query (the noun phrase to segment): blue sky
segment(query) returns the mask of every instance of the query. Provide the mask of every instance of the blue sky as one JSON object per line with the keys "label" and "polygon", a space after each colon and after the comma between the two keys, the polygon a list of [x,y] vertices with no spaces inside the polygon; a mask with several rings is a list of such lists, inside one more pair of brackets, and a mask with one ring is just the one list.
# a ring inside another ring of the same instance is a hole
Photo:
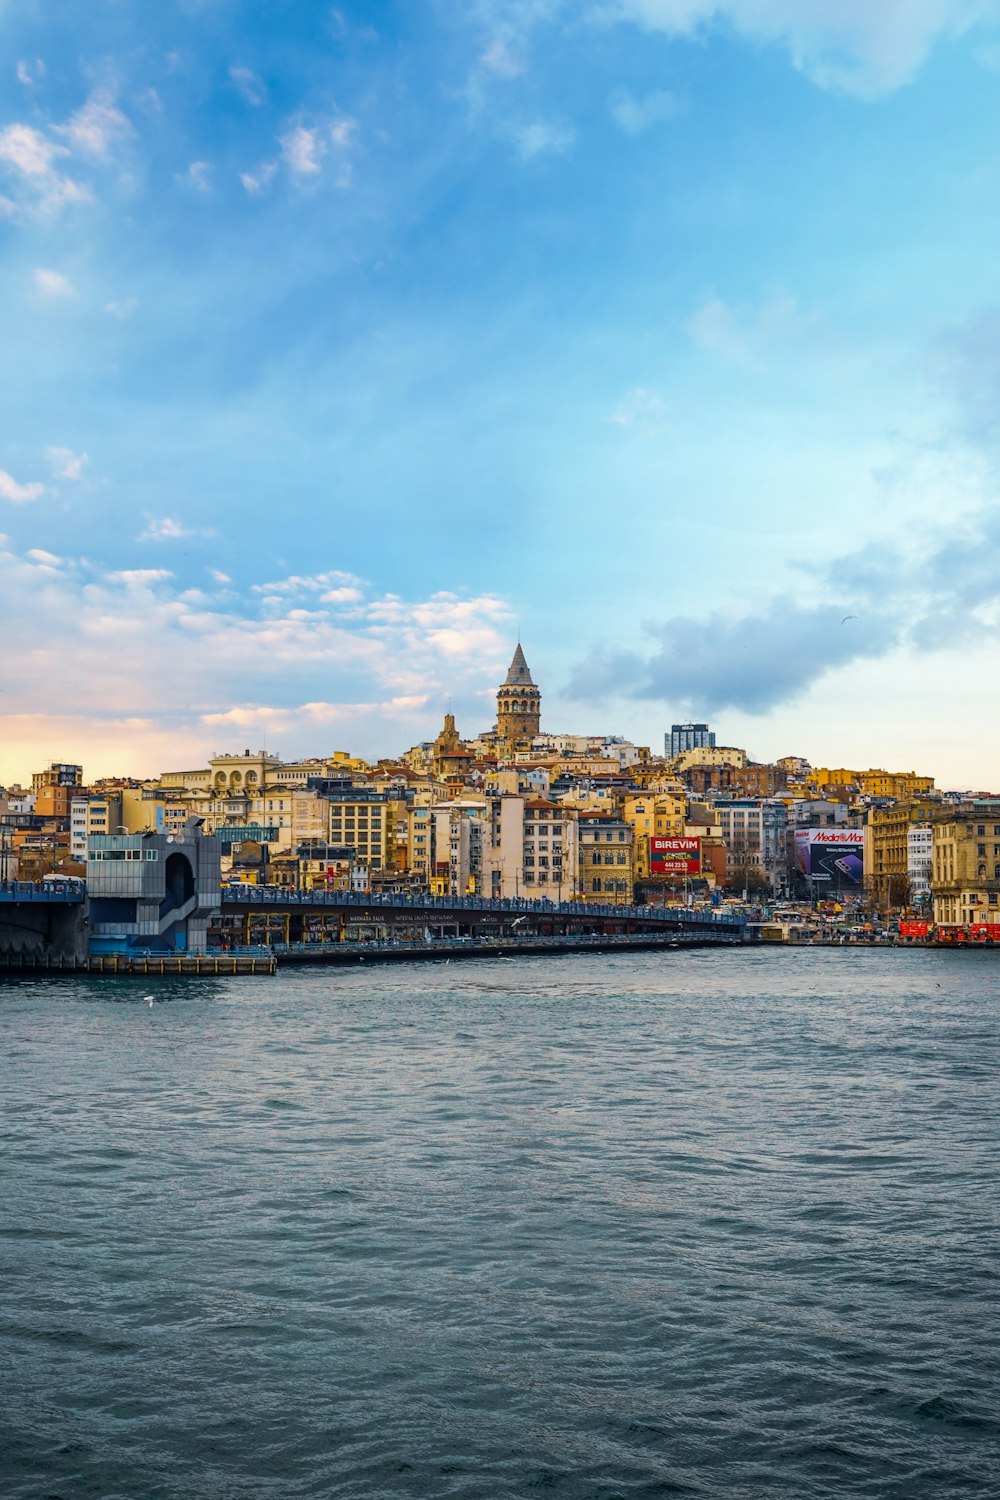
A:
{"label": "blue sky", "polygon": [[266,743],[287,756],[346,747],[388,755],[434,733],[450,701],[466,734],[492,722],[492,696],[519,629],[553,729],[621,732],[656,746],[672,720],[697,714],[760,757],[798,752],[820,763],[913,765],[952,785],[996,788],[1000,606],[998,219],[1000,215],[1000,5],[992,0],[532,0],[354,5],[96,0],[89,4],[0,3],[0,577],[5,647],[0,674],[0,778],[22,777],[49,758],[82,759],[89,774],[200,764],[211,751]]}

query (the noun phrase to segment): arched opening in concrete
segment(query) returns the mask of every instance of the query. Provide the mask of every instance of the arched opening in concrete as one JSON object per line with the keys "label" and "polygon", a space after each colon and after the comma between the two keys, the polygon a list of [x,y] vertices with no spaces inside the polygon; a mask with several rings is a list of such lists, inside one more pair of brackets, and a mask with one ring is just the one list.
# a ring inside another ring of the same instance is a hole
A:
{"label": "arched opening in concrete", "polygon": [[168,910],[181,906],[195,894],[195,879],[191,863],[185,855],[179,852],[174,852],[168,856],[165,866],[165,898],[160,910]]}

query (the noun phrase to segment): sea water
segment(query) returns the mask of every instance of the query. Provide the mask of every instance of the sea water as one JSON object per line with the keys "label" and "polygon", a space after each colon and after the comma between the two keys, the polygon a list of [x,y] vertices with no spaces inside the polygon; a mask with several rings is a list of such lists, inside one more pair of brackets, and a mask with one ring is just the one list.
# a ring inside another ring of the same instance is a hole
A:
{"label": "sea water", "polygon": [[0,1494],[8,1500],[173,1500],[275,1497],[716,1497],[720,1500],[1000,1496],[1000,957],[987,952],[708,950],[282,972],[276,979],[0,979]]}

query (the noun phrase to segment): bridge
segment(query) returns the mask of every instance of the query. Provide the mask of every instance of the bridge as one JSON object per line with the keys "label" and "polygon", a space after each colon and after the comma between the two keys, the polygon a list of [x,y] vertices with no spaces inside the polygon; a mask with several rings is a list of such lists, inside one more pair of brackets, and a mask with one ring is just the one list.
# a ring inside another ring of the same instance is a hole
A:
{"label": "bridge", "polygon": [[[438,957],[655,948],[711,944],[737,944],[751,939],[744,917],[710,909],[624,906],[517,899],[287,890],[276,887],[223,887],[203,945],[190,954],[244,956],[254,961],[266,953],[284,963],[425,959]],[[109,923],[97,923],[83,882],[47,880],[39,883],[0,881],[0,967],[87,967],[96,952],[105,952],[93,939],[96,924],[106,948]],[[160,941],[122,938],[122,950],[140,949],[144,959],[173,953]]]}
{"label": "bridge", "polygon": [[86,892],[81,881],[44,881],[37,883],[2,880],[0,884],[0,966],[23,965],[50,967],[76,967],[85,964],[87,959]]}
{"label": "bridge", "polygon": [[748,936],[744,917],[710,909],[604,905],[579,902],[556,903],[526,899],[493,900],[479,897],[416,897],[405,894],[286,890],[276,887],[223,887],[220,911],[209,930],[209,946],[227,951],[273,949],[284,961],[330,959],[348,961],[349,955],[374,954],[429,957],[432,953],[562,951],[601,947],[671,947],[681,945],[742,943]]}

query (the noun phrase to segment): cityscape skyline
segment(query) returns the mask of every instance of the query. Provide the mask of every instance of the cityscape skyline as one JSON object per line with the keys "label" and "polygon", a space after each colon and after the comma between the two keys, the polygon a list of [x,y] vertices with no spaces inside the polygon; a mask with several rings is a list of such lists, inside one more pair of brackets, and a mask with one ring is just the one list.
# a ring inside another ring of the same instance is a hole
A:
{"label": "cityscape skyline", "polygon": [[764,761],[793,752],[839,764],[917,765],[952,787],[990,786],[1000,711],[985,687],[1000,670],[995,392],[1000,375],[995,128],[1000,11],[990,1],[878,7],[769,0],[625,0],[616,8],[482,2],[457,15],[434,5],[369,4],[250,15],[223,0],[213,6],[105,4],[69,11],[55,30],[38,4],[10,13],[0,47],[0,246],[6,338],[0,351],[0,586],[8,624],[0,683],[0,778],[67,755],[103,774],[119,767],[123,745],[141,775],[233,743],[277,741],[288,756],[344,744],[374,759],[432,735],[448,702],[470,734],[482,727],[518,628],[546,681],[549,724],[657,745],[671,719],[709,719]]}

